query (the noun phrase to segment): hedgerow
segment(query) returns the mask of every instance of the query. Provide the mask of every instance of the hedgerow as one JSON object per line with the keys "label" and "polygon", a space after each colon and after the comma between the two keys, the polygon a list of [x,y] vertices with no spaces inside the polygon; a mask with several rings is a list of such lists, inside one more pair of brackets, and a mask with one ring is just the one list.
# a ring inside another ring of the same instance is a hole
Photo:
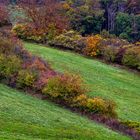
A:
{"label": "hedgerow", "polygon": [[116,106],[114,102],[105,100],[101,98],[93,98],[86,96],[87,90],[88,89],[86,85],[83,85],[83,82],[79,76],[73,74],[65,73],[67,74],[60,75],[50,78],[46,86],[42,89],[42,94],[43,92],[46,96],[47,95],[53,99],[59,100],[72,107],[77,108],[84,111],[88,113],[96,114],[103,114],[112,117],[116,117],[117,115],[115,111]]}
{"label": "hedgerow", "polygon": [[67,49],[68,49],[81,52],[82,49],[85,48],[86,43],[85,41],[87,40],[76,32],[71,30],[71,31],[66,32],[55,37],[53,38],[55,39],[53,39],[48,42],[49,44],[49,45],[62,48]]}
{"label": "hedgerow", "polygon": [[136,129],[134,130],[137,131],[140,135],[140,122],[132,121],[122,121],[121,123],[129,127],[130,128]]}
{"label": "hedgerow", "polygon": [[[13,28],[13,32],[17,35],[23,39],[32,40],[36,41],[37,42],[48,43],[48,45],[59,48],[68,49],[72,50],[73,51],[78,52],[87,56],[94,57],[102,58],[107,61],[110,62],[117,63],[128,66],[128,67],[133,68],[139,70],[139,54],[140,56],[139,50],[140,46],[138,41],[136,45],[128,42],[126,40],[120,39],[114,36],[110,36],[109,33],[105,32],[101,32],[101,35],[98,34],[85,37],[81,36],[80,34],[76,32],[71,30],[69,31],[64,31],[64,32],[60,34],[50,35],[49,39],[47,34],[41,33],[41,29],[40,31],[36,31],[36,27],[35,29],[34,26],[30,26],[29,24],[21,24],[23,25],[18,24]],[[55,31],[51,31],[52,33]]]}

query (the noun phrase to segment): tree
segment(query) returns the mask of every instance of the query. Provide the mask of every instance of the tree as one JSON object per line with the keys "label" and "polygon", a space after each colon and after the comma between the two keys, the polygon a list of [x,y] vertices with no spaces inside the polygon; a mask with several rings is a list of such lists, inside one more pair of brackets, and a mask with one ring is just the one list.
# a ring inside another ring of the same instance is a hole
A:
{"label": "tree", "polygon": [[122,36],[120,37],[125,36],[126,37],[127,35],[129,40],[132,33],[132,29],[133,31],[132,26],[133,17],[131,16],[127,13],[125,13],[119,12],[116,17],[116,34]]}
{"label": "tree", "polygon": [[101,8],[100,1],[98,0],[81,0],[79,3],[78,1],[74,2],[74,0],[70,1],[68,1],[68,2],[71,7],[71,8],[67,13],[69,16],[71,23],[72,28],[77,31],[84,35],[89,34],[98,33],[100,32],[102,28],[102,24],[104,20],[103,15],[103,10]]}
{"label": "tree", "polygon": [[69,24],[67,17],[62,13],[62,7],[61,3],[60,3],[55,0],[46,0],[42,1],[30,0],[22,0],[21,2],[20,0],[20,5],[23,9],[29,20],[28,22],[34,25],[35,28],[40,30],[44,30],[44,32],[48,32],[49,28],[53,26],[54,27],[56,28],[57,32],[61,32],[66,29],[68,28],[68,24]]}
{"label": "tree", "polygon": [[101,2],[102,6],[105,11],[104,16],[106,20],[105,20],[104,24],[104,28],[111,32],[114,32],[115,28],[115,19],[118,12],[124,12],[125,8],[126,1],[124,0],[101,0]]}

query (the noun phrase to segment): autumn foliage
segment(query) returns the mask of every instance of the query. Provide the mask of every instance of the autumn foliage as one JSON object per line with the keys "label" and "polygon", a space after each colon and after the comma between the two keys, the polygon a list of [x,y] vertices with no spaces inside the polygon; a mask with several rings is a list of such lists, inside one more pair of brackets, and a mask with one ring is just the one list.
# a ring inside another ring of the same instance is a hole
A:
{"label": "autumn foliage", "polygon": [[[50,66],[49,64],[40,58],[36,56],[34,56],[24,49],[20,43],[16,39],[12,38],[13,39],[9,39],[6,37],[0,37],[0,74],[1,80],[5,82],[9,85],[15,88],[21,88],[19,89],[34,91],[41,94],[46,97],[61,104],[71,108],[73,109],[77,109],[79,111],[83,111],[90,114],[99,114],[111,117],[116,117],[115,106],[112,101],[110,102],[104,99],[97,97],[99,98],[92,98],[87,96],[88,89],[81,77],[78,75],[67,73],[63,73],[65,74],[55,72]],[[4,48],[7,47],[6,49]]]}
{"label": "autumn foliage", "polygon": [[87,45],[85,49],[85,54],[91,56],[97,56],[99,52],[98,45],[101,40],[102,39],[100,35],[97,35],[93,36],[88,36],[87,38],[87,42],[86,40],[87,44]]}
{"label": "autumn foliage", "polygon": [[67,17],[63,14],[62,9],[62,5],[58,2],[54,0],[47,0],[45,1],[41,4],[37,4],[35,0],[29,1],[31,0],[23,2],[20,5],[20,7],[24,10],[26,15],[29,20],[29,21],[26,22],[30,24],[34,27],[34,33],[36,30],[36,35],[39,32],[43,32],[43,34],[48,34],[51,27],[53,26],[56,31],[57,35],[58,33],[62,33],[62,31],[68,29],[68,25],[69,25]]}

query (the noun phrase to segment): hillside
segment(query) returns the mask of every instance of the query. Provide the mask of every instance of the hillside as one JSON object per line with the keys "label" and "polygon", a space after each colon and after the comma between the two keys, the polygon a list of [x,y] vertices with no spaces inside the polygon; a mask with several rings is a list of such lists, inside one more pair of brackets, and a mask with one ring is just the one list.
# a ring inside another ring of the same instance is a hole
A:
{"label": "hillside", "polygon": [[75,140],[92,140],[90,139],[99,140],[99,139],[106,140],[128,140],[130,139],[126,137],[112,131],[100,125],[90,121],[87,119],[79,116],[59,107],[53,104],[46,101],[43,101],[25,94],[25,93],[20,92],[10,88],[1,84],[0,85],[0,125],[0,140],[38,140],[45,139],[54,140],[58,139],[62,140],[66,140],[70,139]]}
{"label": "hillside", "polygon": [[96,60],[88,59],[76,54],[74,54],[70,52],[66,52],[51,48],[46,47],[42,47],[39,45],[32,44],[28,43],[25,43],[25,47],[31,52],[34,54],[38,55],[48,60],[55,70],[60,71],[68,71],[77,73],[81,75],[84,79],[87,84],[90,87],[91,91],[90,93],[89,91],[89,95],[94,96],[101,96],[105,98],[109,98],[114,100],[117,103],[118,109],[117,111],[119,115],[119,118],[127,120],[140,121],[140,114],[139,110],[140,106],[140,77],[136,74],[108,65],[107,65]]}
{"label": "hillside", "polygon": [[140,0],[72,0],[1,0],[0,3],[0,92],[0,140],[92,140],[140,140],[140,5]]}

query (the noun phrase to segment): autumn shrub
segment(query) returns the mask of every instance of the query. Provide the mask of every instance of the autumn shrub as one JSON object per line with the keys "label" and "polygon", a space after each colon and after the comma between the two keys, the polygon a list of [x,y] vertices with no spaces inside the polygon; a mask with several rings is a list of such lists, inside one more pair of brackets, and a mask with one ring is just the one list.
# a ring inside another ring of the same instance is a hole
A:
{"label": "autumn shrub", "polygon": [[34,24],[28,23],[24,24],[17,24],[12,28],[12,32],[18,36],[20,38],[26,40],[34,41],[38,43],[45,43],[52,40],[58,35],[61,33],[58,33],[54,25],[52,24],[51,23],[48,27],[48,29],[39,27],[36,27]]}
{"label": "autumn shrub", "polygon": [[103,114],[110,117],[117,117],[117,114],[115,110],[116,109],[116,105],[113,101],[104,99],[98,97],[94,98],[89,97],[85,94],[82,94],[78,96],[73,99],[72,107],[74,107],[78,108],[83,111],[89,113],[96,114],[100,114],[104,115]]}
{"label": "autumn shrub", "polygon": [[118,48],[117,53],[115,58],[115,62],[119,64],[122,64],[122,60],[124,55],[127,48],[129,48],[129,46],[125,46]]}
{"label": "autumn shrub", "polygon": [[91,112],[98,113],[103,111],[104,109],[105,111],[105,103],[103,99],[97,98],[92,98],[94,99],[90,98],[87,100],[87,109]]}
{"label": "autumn shrub", "polygon": [[43,87],[42,93],[48,96],[53,99],[57,100],[62,103],[64,103],[70,107],[76,108],[88,113],[97,114],[103,114],[110,117],[115,117],[117,116],[115,110],[116,107],[114,102],[110,101],[100,98],[91,98],[86,95],[88,88],[84,85],[83,84],[80,77],[76,75],[70,74],[67,73],[67,74],[55,76],[49,79],[46,86]]}
{"label": "autumn shrub", "polygon": [[82,95],[76,96],[73,100],[72,107],[76,107],[81,109],[84,110],[87,108],[87,104],[88,98],[85,94],[80,94]]}
{"label": "autumn shrub", "polygon": [[125,53],[122,60],[122,64],[123,64],[130,67],[135,68],[139,70],[140,70],[140,46],[134,46],[129,48],[128,48]]}
{"label": "autumn shrub", "polygon": [[59,99],[63,100],[67,103],[71,103],[75,97],[79,96],[80,95],[85,93],[86,92],[86,88],[85,85],[82,85],[83,83],[80,77],[76,75],[67,73],[66,74],[60,75],[54,77],[49,79],[47,85],[43,88],[42,92],[45,94],[50,96],[50,97]]}
{"label": "autumn shrub", "polygon": [[23,68],[26,69],[30,69],[35,71],[44,72],[51,71],[52,70],[49,64],[42,59],[38,57],[30,55],[24,60]]}
{"label": "autumn shrub", "polygon": [[44,72],[42,72],[40,73],[37,80],[34,84],[34,88],[38,91],[42,92],[42,90],[46,85],[47,87],[47,84],[50,78],[55,77],[53,76],[57,76],[58,73],[52,70],[48,70]]}
{"label": "autumn shrub", "polygon": [[17,81],[18,86],[22,88],[27,87],[33,87],[34,83],[37,79],[37,74],[36,73],[32,71],[27,69],[28,70],[21,70],[18,72]]}
{"label": "autumn shrub", "polygon": [[51,77],[52,76],[57,75],[57,74],[50,66],[47,62],[40,58],[36,56],[34,56],[26,50],[24,48],[22,45],[22,43],[14,37],[13,36],[9,37],[4,37],[0,36],[0,56],[1,54],[0,61],[0,74],[4,77],[8,78],[14,75],[13,80],[11,79],[13,85],[13,81],[15,86],[16,82],[19,84],[16,84],[22,88],[26,87],[24,86],[33,87],[33,86],[38,90],[42,90],[41,89],[46,83],[47,79]]}
{"label": "autumn shrub", "polygon": [[100,41],[98,45],[99,55],[100,56],[104,58],[106,60],[110,62],[114,62],[121,63],[122,59],[122,58],[127,47],[129,47],[129,43],[125,40],[120,39],[115,37],[116,38],[112,37],[114,38],[105,38]]}
{"label": "autumn shrub", "polygon": [[116,106],[114,102],[112,101],[107,100],[100,98],[89,98],[87,101],[87,108],[89,112],[94,113],[102,114],[113,117],[117,116],[116,112],[115,111]]}
{"label": "autumn shrub", "polygon": [[118,48],[123,47],[125,45],[129,45],[129,42],[125,40],[114,37],[112,38],[104,38],[99,42],[99,46],[98,46],[100,51],[104,50],[102,51],[104,51],[105,48],[109,46],[111,47]]}
{"label": "autumn shrub", "polygon": [[17,24],[13,27],[12,32],[14,33],[19,37],[25,40],[31,40],[37,42],[45,42],[47,38],[47,33],[43,31],[45,30],[37,28],[32,24]]}
{"label": "autumn shrub", "polygon": [[117,117],[117,112],[115,111],[117,106],[115,102],[111,100],[104,100],[105,104],[105,110],[103,110],[103,114],[113,117]]}
{"label": "autumn shrub", "polygon": [[55,37],[52,41],[49,41],[49,44],[52,46],[58,47],[62,48],[69,49],[76,51],[78,51],[82,52],[82,50],[85,46],[85,39],[80,35],[76,32],[74,31],[70,31],[66,32],[60,35]]}
{"label": "autumn shrub", "polygon": [[104,49],[104,54],[103,55],[104,59],[111,62],[115,62],[115,60],[117,56],[119,49],[114,47],[106,47],[105,51]]}
{"label": "autumn shrub", "polygon": [[12,29],[13,34],[14,33],[19,37],[24,39],[24,37],[26,34],[26,29],[25,31],[26,27],[26,24],[16,24]]}
{"label": "autumn shrub", "polygon": [[122,121],[121,123],[129,127],[129,128],[133,128],[134,129],[140,134],[140,122],[132,121]]}
{"label": "autumn shrub", "polygon": [[102,38],[100,35],[97,35],[93,36],[88,36],[86,40],[86,48],[84,49],[84,53],[89,56],[97,56],[99,53],[98,45]]}
{"label": "autumn shrub", "polygon": [[19,71],[21,68],[22,61],[16,56],[13,55],[7,56],[3,54],[1,54],[0,57],[0,74],[4,77],[8,78]]}

